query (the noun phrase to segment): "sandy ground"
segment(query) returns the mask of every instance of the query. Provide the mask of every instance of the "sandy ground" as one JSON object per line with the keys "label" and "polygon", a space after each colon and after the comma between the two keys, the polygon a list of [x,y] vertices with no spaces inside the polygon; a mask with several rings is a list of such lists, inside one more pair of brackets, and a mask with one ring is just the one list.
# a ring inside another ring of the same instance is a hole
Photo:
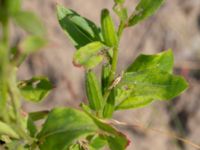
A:
{"label": "sandy ground", "polygon": [[[120,50],[119,68],[119,72],[134,60],[139,53],[148,53],[150,54],[171,48],[173,49],[175,56],[175,60],[176,72],[185,76],[190,84],[190,88],[181,96],[170,102],[155,102],[149,107],[141,109],[118,112],[115,115],[115,119],[131,124],[139,125],[139,128],[131,126],[119,127],[125,131],[132,142],[127,150],[196,150],[191,145],[179,142],[173,138],[171,133],[180,134],[190,141],[200,145],[200,99],[200,83],[199,85],[200,76],[200,0],[167,0],[164,6],[158,11],[156,15],[152,17],[147,21],[140,24],[132,28],[126,30],[122,38]],[[24,108],[28,111],[34,111],[44,109],[49,109],[56,106],[72,106],[77,108],[80,102],[85,100],[83,78],[84,80],[84,70],[79,68],[75,68],[72,63],[72,57],[75,50],[60,28],[56,18],[56,12],[55,7],[56,3],[60,3],[79,12],[81,15],[86,16],[98,24],[100,19],[99,16],[102,8],[107,8],[111,9],[113,4],[111,0],[33,0],[35,1],[27,0],[24,3],[24,8],[28,10],[32,10],[38,14],[43,20],[48,32],[49,45],[38,53],[31,55],[21,67],[19,73],[19,79],[27,79],[34,75],[47,75],[56,87],[49,96],[40,106],[29,103],[24,103]],[[136,0],[127,0],[126,4],[131,12],[134,8]],[[19,39],[24,35],[18,28],[16,34],[13,35],[13,39]],[[116,17],[112,14],[115,18],[116,25],[118,24]],[[146,127],[150,128],[149,131]]]}

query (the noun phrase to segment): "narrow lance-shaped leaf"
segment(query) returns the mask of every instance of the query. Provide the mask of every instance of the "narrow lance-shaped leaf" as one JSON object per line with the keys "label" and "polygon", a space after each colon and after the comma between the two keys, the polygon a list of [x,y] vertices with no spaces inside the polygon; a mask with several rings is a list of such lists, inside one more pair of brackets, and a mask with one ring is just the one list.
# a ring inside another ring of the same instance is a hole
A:
{"label": "narrow lance-shaped leaf", "polygon": [[174,59],[173,55],[172,50],[168,50],[157,54],[151,55],[146,55],[142,54],[138,56],[132,64],[128,67],[127,72],[133,72],[140,71],[148,69],[157,69],[161,71],[166,71],[164,72],[172,73],[173,69]]}
{"label": "narrow lance-shaped leaf", "polygon": [[87,44],[96,41],[101,41],[101,33],[99,28],[91,21],[81,16],[73,10],[65,8],[64,6],[58,5],[57,8],[57,14],[59,22],[62,28],[65,32],[69,38],[73,43],[73,45],[77,48],[79,48],[86,45]]}
{"label": "narrow lance-shaped leaf", "polygon": [[117,104],[118,102],[116,109],[122,109],[135,108],[143,106],[148,104],[154,100],[166,100],[171,99],[177,96],[181,93],[186,89],[188,85],[186,81],[182,77],[169,74],[169,73],[157,70],[158,69],[154,69],[148,70],[149,69],[141,71],[135,72],[131,72],[125,73],[121,81],[118,86],[120,90],[124,91],[122,90],[128,91],[123,99],[122,98],[120,101],[118,97]]}
{"label": "narrow lance-shaped leaf", "polygon": [[105,9],[103,11],[102,9],[101,18],[101,23],[102,33],[104,40],[105,44],[109,46],[110,47],[116,47],[118,45],[118,41],[117,32],[116,34],[114,23],[110,15],[109,10]]}
{"label": "narrow lance-shaped leaf", "polygon": [[148,17],[152,16],[159,7],[163,4],[164,0],[140,0],[139,4],[136,6],[136,10],[133,13],[129,19],[128,25],[131,26],[132,26],[147,18]]}
{"label": "narrow lance-shaped leaf", "polygon": [[70,108],[55,108],[50,112],[46,121],[45,122],[41,131],[38,135],[37,137],[39,141],[39,146],[41,150],[56,150],[69,149],[70,145],[74,144],[77,141],[91,134],[94,134],[98,129],[98,128],[91,118],[88,115],[81,111]]}
{"label": "narrow lance-shaped leaf", "polygon": [[90,69],[94,67],[100,63],[103,59],[103,50],[107,49],[106,48],[106,46],[100,42],[94,42],[90,43],[82,47],[78,50],[76,51],[74,55],[73,62],[75,66],[82,66],[86,68],[86,69]]}
{"label": "narrow lance-shaped leaf", "polygon": [[15,22],[22,28],[29,33],[40,36],[43,36],[44,35],[46,31],[45,30],[44,24],[42,22],[34,13],[27,11],[20,11],[18,12],[13,14],[12,16]]}
{"label": "narrow lance-shaped leaf", "polygon": [[95,73],[91,72],[93,71],[88,71],[86,74],[86,91],[89,103],[90,108],[97,111],[101,110],[103,105],[103,98],[101,90],[100,85],[97,78],[96,77]]}
{"label": "narrow lance-shaped leaf", "polygon": [[26,100],[34,102],[39,102],[46,97],[50,90],[53,88],[52,85],[49,80],[45,77],[33,77],[32,79],[28,80],[20,81],[20,84],[19,82],[18,86],[22,95],[25,99]]}

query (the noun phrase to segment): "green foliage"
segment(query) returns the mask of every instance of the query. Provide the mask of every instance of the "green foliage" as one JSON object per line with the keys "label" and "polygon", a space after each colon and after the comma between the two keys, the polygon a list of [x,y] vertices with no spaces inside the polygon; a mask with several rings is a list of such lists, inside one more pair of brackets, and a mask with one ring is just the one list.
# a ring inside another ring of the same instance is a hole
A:
{"label": "green foliage", "polygon": [[68,149],[71,144],[72,144],[81,137],[85,137],[93,133],[97,130],[97,126],[96,126],[91,118],[84,113],[80,111],[70,108],[55,108],[50,112],[46,121],[43,126],[42,131],[38,134],[37,138],[39,139],[40,143],[40,149],[43,150],[47,150],[45,149],[51,150],[55,150]]}
{"label": "green foliage", "polygon": [[27,11],[20,11],[16,13],[12,16],[17,25],[18,25],[22,28],[29,33],[40,36],[43,36],[45,33],[45,29],[43,24],[40,20],[34,13]]}
{"label": "green foliage", "polygon": [[43,119],[48,115],[49,111],[45,110],[43,111],[31,112],[29,113],[29,117],[32,119],[30,120],[37,121],[41,119]]}
{"label": "green foliage", "polygon": [[136,108],[145,106],[149,104],[155,100],[165,100],[174,98],[187,88],[187,84],[185,80],[181,77],[172,75],[173,63],[173,55],[171,50],[154,55],[142,55],[138,56],[134,62],[128,67],[127,72],[123,76],[121,82],[117,85],[116,104],[116,109],[125,109]]}
{"label": "green foliage", "polygon": [[[143,71],[129,72],[124,74],[122,79],[120,83],[118,85],[119,91],[126,91],[126,96],[123,96],[123,100],[122,98],[119,102],[119,104],[116,109],[123,109],[132,108],[143,106],[147,104],[146,101],[152,102],[150,101],[153,100],[166,100],[171,99],[177,96],[183,91],[187,88],[187,84],[183,78],[181,77],[172,75],[166,72],[160,71],[156,69],[152,69],[150,70],[148,69]],[[119,93],[119,97],[121,96]],[[141,99],[142,103],[140,101]],[[144,102],[145,99],[145,103]]]}
{"label": "green foliage", "polygon": [[[85,68],[85,87],[87,98],[87,104],[81,103],[80,110],[66,107],[53,108],[51,111],[44,110],[33,112],[24,112],[21,107],[21,101],[22,97],[29,102],[40,102],[46,97],[53,87],[47,77],[33,77],[29,80],[17,81],[17,70],[28,55],[43,47],[47,42],[44,37],[45,31],[43,24],[35,14],[21,9],[21,0],[0,0],[0,22],[2,29],[2,36],[0,40],[0,121],[0,140],[5,141],[4,147],[9,150],[35,150],[39,149],[44,150],[100,150],[104,149],[117,150],[125,150],[129,143],[129,141],[125,135],[112,126],[110,118],[112,118],[115,111],[144,107],[155,101],[162,100],[170,100],[182,93],[188,86],[184,78],[173,74],[173,65],[174,61],[172,49],[161,53],[153,55],[146,55],[142,54],[137,57],[129,67],[118,76],[116,78],[120,39],[124,29],[134,25],[149,17],[160,7],[164,0],[141,0],[133,13],[129,16],[128,9],[124,6],[125,0],[114,0],[113,10],[119,18],[119,24],[117,28],[108,9],[101,10],[100,22],[101,26],[100,28],[91,21],[72,10],[60,5],[57,6],[57,14],[58,20],[62,28],[72,42],[76,49],[73,59],[74,66]],[[23,29],[30,34],[22,40],[11,46],[9,34],[9,25],[12,20]],[[101,77],[95,73],[95,68],[102,63]],[[42,126],[38,125],[36,121],[41,121]]]}
{"label": "green foliage", "polygon": [[8,11],[11,16],[20,11],[21,7],[21,5],[22,1],[20,0],[13,0],[15,1],[11,0],[7,0],[8,10]]}
{"label": "green foliage", "polygon": [[29,36],[27,37],[20,43],[19,48],[21,51],[21,53],[25,54],[29,54],[32,53],[45,46],[47,41],[43,38],[38,36]]}
{"label": "green foliage", "polygon": [[109,10],[105,9],[103,11],[102,9],[101,18],[101,25],[102,33],[104,40],[105,44],[110,47],[117,47],[118,43],[118,39],[117,34],[115,30],[114,23],[109,13]]}
{"label": "green foliage", "polygon": [[0,135],[6,135],[16,139],[20,138],[19,137],[15,131],[8,125],[5,123],[0,121]]}
{"label": "green foliage", "polygon": [[18,85],[19,88],[23,97],[27,100],[29,100],[33,102],[39,102],[45,97],[46,97],[49,92],[52,88],[52,85],[46,77],[33,77],[32,79],[28,80],[20,81]]}
{"label": "green foliage", "polygon": [[101,36],[100,29],[91,21],[81,16],[73,10],[67,9],[64,7],[60,5],[58,5],[57,8],[57,14],[59,22],[61,26],[72,42],[75,47],[78,48],[79,48],[86,45],[87,44],[96,41],[101,41]]}
{"label": "green foliage", "polygon": [[86,74],[86,83],[85,81],[86,87],[86,93],[87,95],[90,108],[97,111],[101,110],[103,105],[103,98],[100,85],[96,76],[92,71],[88,71]]}
{"label": "green foliage", "polygon": [[142,54],[138,56],[132,64],[128,67],[127,72],[132,72],[141,71],[149,69],[149,70],[154,69],[167,72],[172,74],[174,62],[174,58],[173,55],[172,50],[168,50],[154,55],[146,55]]}
{"label": "green foliage", "polygon": [[130,26],[132,26],[147,18],[148,17],[152,16],[159,7],[163,4],[164,0],[140,0],[140,1],[135,10],[129,19],[128,24]]}
{"label": "green foliage", "polygon": [[106,139],[102,136],[98,135],[94,135],[96,136],[87,137],[88,141],[90,141],[89,145],[93,148],[93,149],[98,150],[102,149],[107,143]]}
{"label": "green foliage", "polygon": [[125,2],[125,0],[114,0],[115,2],[116,3],[121,4]]}
{"label": "green foliage", "polygon": [[106,47],[103,43],[99,42],[93,42],[91,43],[90,43],[82,47],[75,52],[73,62],[75,66],[83,66],[87,69],[91,69],[95,67],[97,65],[102,62],[103,58],[103,51],[104,49],[105,51]]}
{"label": "green foliage", "polygon": [[126,23],[126,21],[128,18],[128,13],[127,8],[123,7],[123,5],[121,4],[116,4],[113,8],[113,10],[119,17],[121,21],[121,22]]}
{"label": "green foliage", "polygon": [[113,89],[110,94],[107,100],[107,102],[104,108],[103,113],[103,117],[106,118],[111,118],[113,114],[115,107],[115,89]]}
{"label": "green foliage", "polygon": [[102,71],[101,78],[102,92],[102,94],[105,94],[106,91],[109,86],[109,82],[108,84],[109,80],[109,77],[111,69],[111,66],[109,64],[105,64],[102,66],[102,70],[101,73]]}
{"label": "green foliage", "polygon": [[108,143],[111,150],[115,150],[113,149],[116,148],[120,150],[123,150],[128,146],[129,142],[126,136],[122,133],[117,130],[112,126],[108,123],[104,121],[99,119],[95,116],[91,114],[88,110],[88,108],[84,105],[82,105],[83,110],[90,116],[101,131],[103,131],[101,135],[106,139]]}

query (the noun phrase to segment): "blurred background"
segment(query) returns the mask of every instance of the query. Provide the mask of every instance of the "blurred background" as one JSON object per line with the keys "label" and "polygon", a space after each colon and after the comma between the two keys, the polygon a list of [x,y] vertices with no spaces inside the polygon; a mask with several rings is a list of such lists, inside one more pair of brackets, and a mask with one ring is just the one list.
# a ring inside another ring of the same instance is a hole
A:
{"label": "blurred background", "polygon": [[[130,126],[124,126],[120,127],[132,141],[127,150],[196,150],[191,145],[179,141],[172,136],[175,134],[199,145],[200,145],[200,67],[200,0],[166,0],[166,2],[160,10],[152,17],[146,21],[141,23],[133,28],[126,29],[123,35],[120,48],[119,72],[132,62],[137,55],[141,53],[151,54],[172,48],[175,55],[175,72],[184,76],[188,81],[190,85],[187,91],[172,101],[166,102],[156,102],[147,108],[125,111],[120,111],[115,114],[115,119],[129,124]],[[34,75],[46,75],[53,83],[55,88],[46,100],[39,105],[28,103],[23,103],[23,108],[27,111],[34,111],[44,109],[50,109],[56,106],[71,106],[77,108],[80,102],[85,100],[84,77],[84,70],[73,66],[72,61],[72,55],[76,51],[61,29],[56,18],[56,3],[62,4],[66,7],[71,8],[92,20],[99,25],[100,23],[100,13],[102,8],[112,9],[113,4],[113,0],[24,0],[23,7],[26,10],[33,10],[43,21],[48,33],[46,38],[49,40],[49,44],[43,49],[36,53],[31,55],[21,67],[19,71],[19,79],[28,79]],[[17,41],[23,37],[25,33],[13,25],[12,29],[13,31],[12,40]],[[137,0],[127,0],[126,5],[132,12],[137,4]],[[113,12],[116,24],[118,24],[116,17]],[[137,125],[138,127],[131,125]]]}

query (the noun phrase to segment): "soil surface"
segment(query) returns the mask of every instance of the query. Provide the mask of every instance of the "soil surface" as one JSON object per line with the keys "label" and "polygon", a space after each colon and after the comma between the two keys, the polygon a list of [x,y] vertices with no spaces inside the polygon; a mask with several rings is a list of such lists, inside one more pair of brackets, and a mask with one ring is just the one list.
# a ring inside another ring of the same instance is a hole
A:
{"label": "soil surface", "polygon": [[[122,38],[120,50],[120,57],[118,67],[119,74],[127,65],[131,63],[138,54],[143,53],[151,54],[171,48],[174,52],[175,56],[175,72],[186,77],[190,85],[189,89],[179,97],[172,101],[164,102],[157,101],[148,107],[140,109],[124,111],[120,111],[115,114],[115,119],[122,122],[126,122],[130,126],[119,126],[120,129],[123,130],[132,141],[127,150],[193,150],[198,149],[191,146],[191,144],[180,142],[173,135],[175,134],[199,145],[200,145],[200,67],[200,0],[166,0],[166,2],[156,15],[141,24],[126,30]],[[111,9],[113,4],[111,0],[31,0],[26,0],[23,7],[28,10],[32,10],[42,18],[46,27],[48,33],[49,45],[37,53],[31,55],[21,67],[19,73],[19,79],[27,79],[35,75],[47,75],[53,83],[55,88],[46,100],[39,105],[28,103],[24,103],[24,109],[28,111],[34,111],[44,109],[50,109],[56,106],[71,106],[77,108],[81,101],[85,101],[84,86],[84,70],[73,66],[72,61],[72,57],[75,50],[61,29],[57,21],[55,7],[57,2],[71,8],[92,20],[98,25],[100,21],[100,12],[102,8],[107,8]],[[13,27],[13,31],[17,31],[13,35],[13,41],[21,39],[25,34],[20,30]],[[127,0],[126,4],[131,12],[133,11],[137,1],[135,0]],[[116,25],[118,24],[116,17],[113,13]]]}

